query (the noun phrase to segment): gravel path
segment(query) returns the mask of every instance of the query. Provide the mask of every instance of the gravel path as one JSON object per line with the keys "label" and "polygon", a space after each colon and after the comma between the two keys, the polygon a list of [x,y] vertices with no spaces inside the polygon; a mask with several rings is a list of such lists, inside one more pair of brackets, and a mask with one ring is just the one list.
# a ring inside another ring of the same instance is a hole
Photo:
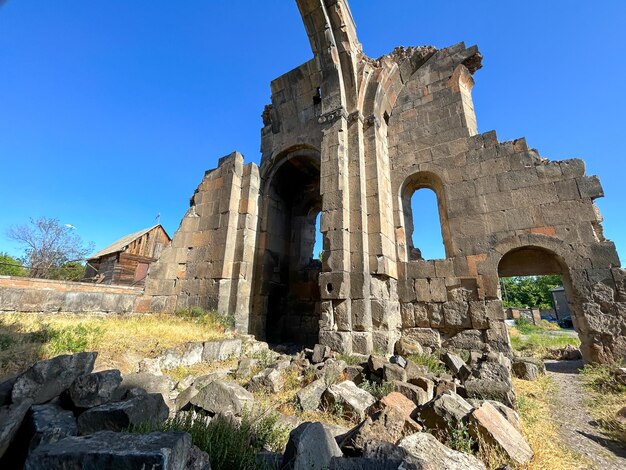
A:
{"label": "gravel path", "polygon": [[587,411],[582,381],[578,371],[583,365],[582,361],[545,361],[546,369],[556,386],[555,394],[554,419],[559,427],[559,432],[565,446],[576,452],[585,456],[594,464],[593,468],[600,470],[626,470],[626,448],[615,441],[608,440],[594,424],[593,420]]}

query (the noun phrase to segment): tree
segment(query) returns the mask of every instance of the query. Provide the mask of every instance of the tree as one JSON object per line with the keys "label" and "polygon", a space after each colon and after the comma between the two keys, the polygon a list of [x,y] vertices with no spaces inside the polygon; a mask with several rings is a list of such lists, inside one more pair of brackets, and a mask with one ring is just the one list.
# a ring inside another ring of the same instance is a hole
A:
{"label": "tree", "polygon": [[30,224],[18,225],[10,228],[7,232],[8,238],[17,242],[23,247],[24,251],[23,263],[29,266],[31,277],[42,278],[47,278],[68,263],[81,260],[94,249],[92,244],[85,245],[79,235],[75,233],[73,227],[64,225],[54,218],[41,217],[37,219],[30,219]]}
{"label": "tree", "polygon": [[521,307],[526,306],[532,308],[548,309],[552,308],[552,298],[550,290],[562,285],[562,281],[560,275],[548,275],[544,276],[523,276],[503,278],[501,286],[504,307]]}
{"label": "tree", "polygon": [[0,252],[0,275],[13,276],[27,276],[27,271],[21,264],[19,260],[3,252]]}

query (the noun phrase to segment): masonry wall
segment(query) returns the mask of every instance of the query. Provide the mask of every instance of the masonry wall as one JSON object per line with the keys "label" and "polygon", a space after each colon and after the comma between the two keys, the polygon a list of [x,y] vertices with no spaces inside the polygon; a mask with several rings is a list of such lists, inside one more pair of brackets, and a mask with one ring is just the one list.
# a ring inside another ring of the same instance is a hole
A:
{"label": "masonry wall", "polygon": [[[140,309],[169,310],[196,305],[236,314],[238,329],[266,338],[276,327],[287,334],[281,340],[308,341],[314,338],[340,352],[392,351],[402,335],[417,339],[424,347],[511,352],[498,288],[500,275],[561,274],[586,361],[604,361],[626,357],[626,279],[613,244],[603,237],[600,215],[592,200],[604,194],[596,176],[586,176],[582,160],[551,162],[542,158],[522,140],[499,142],[494,131],[479,134],[471,93],[482,58],[476,46],[457,45],[439,50],[430,46],[399,48],[375,60],[364,55],[346,0],[297,0],[314,58],[273,81],[271,102],[263,112],[260,168],[246,164],[238,153],[221,160],[218,168],[206,174],[173,241],[150,272]],[[430,187],[437,194],[446,259],[420,260],[411,238],[412,230],[419,230],[419,213],[413,214],[409,205],[414,190]],[[323,247],[320,272],[305,269],[311,217],[320,210]]]}
{"label": "masonry wall", "polygon": [[0,276],[0,312],[26,312],[41,313],[64,312],[87,313],[129,313],[133,311],[134,303],[141,294],[143,289],[121,286],[95,285],[95,284],[15,277]]}

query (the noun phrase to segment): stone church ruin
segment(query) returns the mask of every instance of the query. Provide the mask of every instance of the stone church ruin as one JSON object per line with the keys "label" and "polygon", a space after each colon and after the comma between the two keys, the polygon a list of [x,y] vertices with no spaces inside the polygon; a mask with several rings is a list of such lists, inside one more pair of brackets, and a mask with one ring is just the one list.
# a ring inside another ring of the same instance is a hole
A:
{"label": "stone church ruin", "polygon": [[[430,46],[399,48],[375,60],[364,55],[346,0],[297,0],[314,58],[271,82],[271,102],[262,113],[261,164],[246,163],[239,152],[220,159],[217,169],[206,172],[170,245],[151,268],[137,310],[168,311],[194,306],[234,314],[238,330],[267,340],[329,345],[334,351],[368,354],[375,350],[390,352],[401,337],[431,348],[509,351],[509,343],[499,291],[499,276],[561,274],[586,361],[605,361],[626,356],[626,272],[622,270],[614,244],[603,236],[600,215],[593,200],[604,195],[597,176],[586,176],[583,160],[547,161],[521,139],[499,143],[494,131],[478,134],[471,94],[475,73],[481,66],[481,55],[476,46],[467,47],[462,43],[440,50]],[[411,234],[420,228],[419,213],[412,213],[410,202],[413,192],[424,187],[436,192],[446,259],[420,259]],[[321,261],[314,260],[315,220],[320,213],[324,252]]]}

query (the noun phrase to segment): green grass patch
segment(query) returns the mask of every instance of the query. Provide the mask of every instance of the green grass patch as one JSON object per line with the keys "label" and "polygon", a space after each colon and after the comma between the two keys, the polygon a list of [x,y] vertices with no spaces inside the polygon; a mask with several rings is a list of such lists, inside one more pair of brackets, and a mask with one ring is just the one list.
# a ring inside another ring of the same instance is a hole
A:
{"label": "green grass patch", "polygon": [[358,365],[364,362],[362,358],[348,353],[342,353],[336,357],[337,360],[341,360],[343,361],[348,365]]}
{"label": "green grass patch", "polygon": [[211,419],[202,414],[194,415],[190,413],[180,413],[160,425],[151,425],[150,423],[130,429],[131,432],[144,433],[156,431],[171,432],[186,432],[190,434],[193,444],[210,455],[211,468],[215,470],[247,470],[259,468],[256,459],[257,453],[263,449],[282,452],[288,439],[288,431],[277,423],[278,416],[274,413],[266,413],[254,416],[249,413],[244,413],[239,423],[233,418],[218,416]]}
{"label": "green grass patch", "polygon": [[103,329],[98,325],[78,324],[76,325],[57,329],[48,327],[44,333],[48,336],[48,340],[44,347],[47,354],[52,357],[57,355],[78,353],[96,349],[98,342],[103,335]]}
{"label": "green grass patch", "polygon": [[422,353],[420,354],[416,354],[408,355],[408,359],[415,363],[415,364],[427,367],[430,372],[436,375],[440,375],[448,372],[445,366],[436,355]]}
{"label": "green grass patch", "polygon": [[623,363],[610,363],[608,364],[586,364],[582,370],[582,374],[583,382],[588,393],[587,405],[591,414],[602,430],[613,439],[623,444],[626,444],[626,425],[617,419],[616,414],[626,403],[626,385],[617,381],[614,375],[614,371],[619,367],[623,367]]}
{"label": "green grass patch", "polygon": [[551,358],[549,350],[562,348],[568,345],[576,347],[580,347],[580,341],[577,337],[573,337],[560,335],[551,335],[545,332],[538,332],[525,335],[510,336],[510,339],[513,349],[527,355],[542,358]]}
{"label": "green grass patch", "polygon": [[392,383],[388,382],[383,382],[379,384],[372,381],[365,380],[358,385],[358,386],[372,395],[377,399],[380,399],[394,391],[394,387]]}
{"label": "green grass patch", "polygon": [[218,325],[227,330],[234,330],[235,326],[235,319],[234,314],[221,314],[214,310],[205,310],[199,307],[192,307],[190,308],[185,308],[176,310],[174,315],[205,325]]}

